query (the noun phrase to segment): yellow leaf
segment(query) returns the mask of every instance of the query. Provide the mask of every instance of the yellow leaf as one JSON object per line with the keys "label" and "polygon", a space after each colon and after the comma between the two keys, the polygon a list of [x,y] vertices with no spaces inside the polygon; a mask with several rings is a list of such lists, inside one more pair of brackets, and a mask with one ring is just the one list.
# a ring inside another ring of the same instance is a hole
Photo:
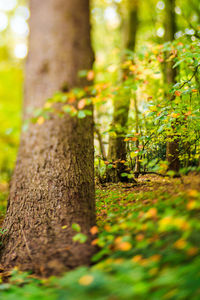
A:
{"label": "yellow leaf", "polygon": [[186,247],[187,243],[185,240],[181,238],[182,239],[177,240],[174,244],[174,247],[180,250],[184,249]]}
{"label": "yellow leaf", "polygon": [[80,285],[87,286],[91,284],[94,280],[93,276],[90,275],[86,275],[84,276],[79,279],[79,283]]}
{"label": "yellow leaf", "polygon": [[129,70],[134,72],[136,70],[136,66],[135,65],[131,65],[129,68]]}
{"label": "yellow leaf", "polygon": [[176,113],[172,113],[171,116],[171,117],[176,118],[180,115]]}
{"label": "yellow leaf", "polygon": [[109,133],[110,137],[116,138],[115,137],[117,136],[116,132],[111,132]]}
{"label": "yellow leaf", "polygon": [[45,120],[44,117],[40,116],[37,121],[38,126],[39,125],[42,125],[43,124]]}
{"label": "yellow leaf", "polygon": [[187,204],[187,210],[192,210],[196,208],[196,203],[197,205],[196,201],[192,200],[191,202],[190,200]]}
{"label": "yellow leaf", "polygon": [[132,260],[134,262],[138,262],[142,260],[142,255],[137,255],[133,257]]}
{"label": "yellow leaf", "polygon": [[180,218],[175,218],[174,221],[174,225],[178,228],[184,230],[188,230],[190,227],[189,223],[187,223],[184,219]]}
{"label": "yellow leaf", "polygon": [[159,221],[159,225],[161,230],[163,230],[167,227],[172,224],[173,218],[170,216],[166,216],[168,217],[165,217]]}
{"label": "yellow leaf", "polygon": [[138,154],[137,152],[131,152],[130,155],[131,158],[133,158],[139,155]]}
{"label": "yellow leaf", "polygon": [[158,272],[158,268],[153,268],[151,269],[150,269],[148,273],[152,276],[156,275]]}
{"label": "yellow leaf", "polygon": [[155,106],[151,106],[153,107],[150,107],[150,110],[153,112],[155,112],[159,109]]}
{"label": "yellow leaf", "polygon": [[117,264],[120,264],[124,262],[124,259],[123,258],[119,258],[115,260],[116,265]]}
{"label": "yellow leaf", "polygon": [[52,107],[52,103],[48,102],[46,102],[44,107],[47,108],[48,108]]}
{"label": "yellow leaf", "polygon": [[65,225],[61,227],[63,228],[61,229],[66,229],[67,227],[67,225]]}
{"label": "yellow leaf", "polygon": [[188,196],[195,198],[198,196],[198,191],[193,189],[191,189],[187,191]]}
{"label": "yellow leaf", "polygon": [[150,261],[156,262],[160,261],[161,257],[161,255],[157,254],[154,255],[150,257],[149,258]]}

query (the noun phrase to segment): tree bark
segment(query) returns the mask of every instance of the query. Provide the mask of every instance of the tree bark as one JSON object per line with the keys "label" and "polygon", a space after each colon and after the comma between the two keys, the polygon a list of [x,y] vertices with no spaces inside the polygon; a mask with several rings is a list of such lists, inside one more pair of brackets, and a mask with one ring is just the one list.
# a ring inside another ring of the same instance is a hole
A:
{"label": "tree bark", "polygon": [[[135,127],[136,133],[139,133],[139,113],[137,99],[135,94],[134,97],[134,101],[135,117]],[[135,177],[138,178],[140,173],[140,158],[138,153],[135,160]],[[140,148],[139,150],[139,140],[137,139],[135,144],[138,152],[139,152]]]}
{"label": "tree bark", "polygon": [[[125,139],[125,135],[127,127],[131,95],[127,97],[127,96],[124,97],[120,95],[115,97],[114,104],[114,108],[112,125],[115,129],[116,136],[110,136],[109,140],[108,159],[112,161],[123,161],[126,160],[127,152]],[[136,37],[138,25],[138,14],[139,0],[129,0],[129,26],[128,39],[126,47],[134,52],[135,49]],[[107,173],[108,181],[117,182],[122,181],[126,181],[128,178],[120,176],[125,170],[126,167],[120,162],[117,164],[117,168],[113,169],[109,169]]]}
{"label": "tree bark", "polygon": [[[175,0],[165,0],[165,40],[166,42],[175,40],[174,39],[174,38],[176,31],[176,26],[175,5]],[[168,170],[172,170],[173,171],[178,172],[180,167],[179,154],[179,141],[175,134],[172,136],[168,136],[168,141],[166,147],[166,158],[168,162]],[[164,81],[166,85],[167,89],[176,83],[177,69],[173,67],[174,61],[170,61],[165,64],[164,77]],[[168,93],[166,93],[166,97],[168,97]]]}
{"label": "tree bark", "polygon": [[[12,180],[6,218],[3,227],[6,231],[2,241],[2,248],[0,253],[1,263],[5,268],[16,266],[23,270],[31,270],[36,273],[46,275],[56,274],[83,264],[89,264],[94,250],[91,244],[90,229],[95,223],[95,219],[93,145],[93,117],[88,117],[82,120],[65,115],[61,118],[53,114],[43,125],[31,124],[27,132],[22,132],[20,146],[16,166]],[[24,113],[24,119],[30,117],[29,110],[43,107],[47,99],[66,85],[70,88],[77,86],[82,86],[86,83],[77,76],[79,70],[91,69],[93,62],[93,53],[91,48],[89,14],[89,0],[75,0],[71,1],[61,0],[31,0],[30,5],[31,12],[30,27],[31,32],[29,42],[30,50],[26,66]],[[72,237],[77,233],[71,229],[72,223],[79,223],[82,232],[88,236],[87,242],[83,244],[73,242]]]}

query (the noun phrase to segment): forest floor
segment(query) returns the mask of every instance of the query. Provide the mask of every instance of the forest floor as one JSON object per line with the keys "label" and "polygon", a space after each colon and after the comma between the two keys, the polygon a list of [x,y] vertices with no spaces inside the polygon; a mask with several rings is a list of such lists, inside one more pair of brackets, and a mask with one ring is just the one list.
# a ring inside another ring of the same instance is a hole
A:
{"label": "forest floor", "polygon": [[[141,176],[138,180],[138,184],[112,184],[96,185],[97,227],[90,229],[94,236],[93,244],[100,247],[99,252],[94,256],[90,268],[82,267],[67,273],[60,277],[54,277],[47,279],[37,278],[27,273],[20,272],[17,268],[9,274],[2,273],[2,283],[0,287],[0,299],[32,299],[53,300],[57,299],[82,300],[90,299],[105,300],[127,300],[131,299],[144,300],[161,300],[169,299],[196,300],[200,299],[200,190],[200,174],[191,174],[180,178],[171,178],[152,175]],[[5,197],[7,193],[7,187],[4,183],[1,187],[1,202],[5,208]],[[3,281],[5,276],[9,277],[8,282]]]}

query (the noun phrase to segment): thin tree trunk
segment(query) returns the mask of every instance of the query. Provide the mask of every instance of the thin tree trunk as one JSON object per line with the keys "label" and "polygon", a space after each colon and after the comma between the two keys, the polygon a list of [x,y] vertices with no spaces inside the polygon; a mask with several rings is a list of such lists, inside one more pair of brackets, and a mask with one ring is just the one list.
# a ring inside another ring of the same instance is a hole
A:
{"label": "thin tree trunk", "polygon": [[[5,268],[17,266],[24,270],[32,270],[37,273],[45,275],[56,274],[83,264],[88,264],[93,251],[89,230],[95,223],[93,147],[93,120],[91,116],[81,120],[65,115],[61,118],[53,114],[43,125],[35,124],[30,125],[28,131],[22,133],[20,146],[15,170],[12,180],[7,214],[3,226],[6,231],[2,241],[2,248],[0,253],[1,263]],[[24,113],[24,118],[30,117],[27,112],[30,108],[42,108],[49,97],[66,85],[70,87],[85,85],[77,76],[79,70],[91,69],[93,61],[93,53],[91,49],[89,15],[89,0],[75,0],[71,1],[61,0],[32,0],[30,4],[31,13],[30,26],[30,51],[27,62],[26,69]],[[78,223],[83,233],[90,236],[85,244],[73,243],[72,238],[75,233],[71,227],[72,223]]]}
{"label": "thin tree trunk", "polygon": [[[174,39],[174,38],[176,31],[176,26],[175,5],[175,0],[166,0],[165,3],[166,8],[165,9],[165,40],[166,42],[175,40]],[[168,141],[166,147],[166,156],[168,163],[168,169],[173,171],[178,172],[179,168],[180,168],[179,153],[179,139],[174,135],[168,137]],[[166,89],[170,89],[168,88],[176,83],[177,69],[172,67],[174,63],[175,62],[171,61],[165,64],[164,79],[165,84],[166,82]],[[167,94],[166,92],[166,98],[168,95]]]}
{"label": "thin tree trunk", "polygon": [[[117,182],[127,180],[127,177],[121,177],[121,175],[125,170],[126,167],[120,161],[125,161],[127,154],[126,143],[124,140],[127,127],[129,111],[130,103],[130,97],[126,95],[125,97],[119,95],[115,97],[114,104],[114,109],[112,125],[115,130],[116,136],[110,136],[109,140],[108,159],[112,161],[118,161],[117,168],[108,170],[108,180],[113,182]],[[135,49],[136,37],[138,25],[138,12],[139,0],[129,0],[129,28],[128,39],[126,47],[134,52]]]}
{"label": "thin tree trunk", "polygon": [[[134,101],[135,117],[135,127],[136,133],[139,133],[139,116],[138,105],[136,95],[134,95]],[[135,177],[137,178],[139,176],[140,172],[140,158],[138,154],[137,155],[135,161]],[[136,145],[137,150],[139,153],[139,141],[137,138]]]}
{"label": "thin tree trunk", "polygon": [[106,152],[102,138],[101,134],[98,128],[96,126],[95,128],[95,133],[96,133],[99,144],[100,152],[103,160],[106,160]]}

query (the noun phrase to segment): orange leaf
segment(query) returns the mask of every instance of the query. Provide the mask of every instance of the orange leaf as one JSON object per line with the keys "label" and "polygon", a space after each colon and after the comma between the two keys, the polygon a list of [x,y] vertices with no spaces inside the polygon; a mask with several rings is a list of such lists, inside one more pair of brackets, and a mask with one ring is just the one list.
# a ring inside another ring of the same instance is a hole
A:
{"label": "orange leaf", "polygon": [[186,116],[192,115],[190,114],[193,112],[189,111],[185,113],[185,117]]}
{"label": "orange leaf", "polygon": [[144,235],[143,234],[140,234],[136,235],[136,240],[138,241],[142,241],[144,239]]}
{"label": "orange leaf", "polygon": [[95,239],[91,242],[91,246],[92,244],[93,246],[97,244],[98,243],[98,239]]}
{"label": "orange leaf", "polygon": [[81,99],[78,104],[78,109],[80,109],[80,110],[84,108],[86,104],[86,100],[85,99]]}
{"label": "orange leaf", "polygon": [[192,247],[187,250],[187,253],[189,256],[193,256],[197,254],[198,252],[198,248],[196,247]]}
{"label": "orange leaf", "polygon": [[88,81],[92,81],[94,79],[94,75],[95,75],[93,70],[90,70],[87,75],[87,79]]}
{"label": "orange leaf", "polygon": [[157,216],[157,209],[152,207],[153,208],[151,208],[147,211],[146,216],[148,218],[153,218]]}
{"label": "orange leaf", "polygon": [[131,138],[132,141],[137,141],[139,139],[136,137]]}
{"label": "orange leaf", "polygon": [[181,92],[179,91],[175,91],[175,96],[181,96]]}
{"label": "orange leaf", "polygon": [[128,242],[122,242],[118,244],[117,245],[117,249],[121,250],[122,251],[129,251],[132,247],[132,245]]}
{"label": "orange leaf", "polygon": [[75,102],[76,100],[76,98],[74,97],[72,97],[68,99],[68,103],[70,103],[70,104]]}
{"label": "orange leaf", "polygon": [[97,226],[93,226],[90,230],[91,234],[94,235],[98,233],[98,227]]}

